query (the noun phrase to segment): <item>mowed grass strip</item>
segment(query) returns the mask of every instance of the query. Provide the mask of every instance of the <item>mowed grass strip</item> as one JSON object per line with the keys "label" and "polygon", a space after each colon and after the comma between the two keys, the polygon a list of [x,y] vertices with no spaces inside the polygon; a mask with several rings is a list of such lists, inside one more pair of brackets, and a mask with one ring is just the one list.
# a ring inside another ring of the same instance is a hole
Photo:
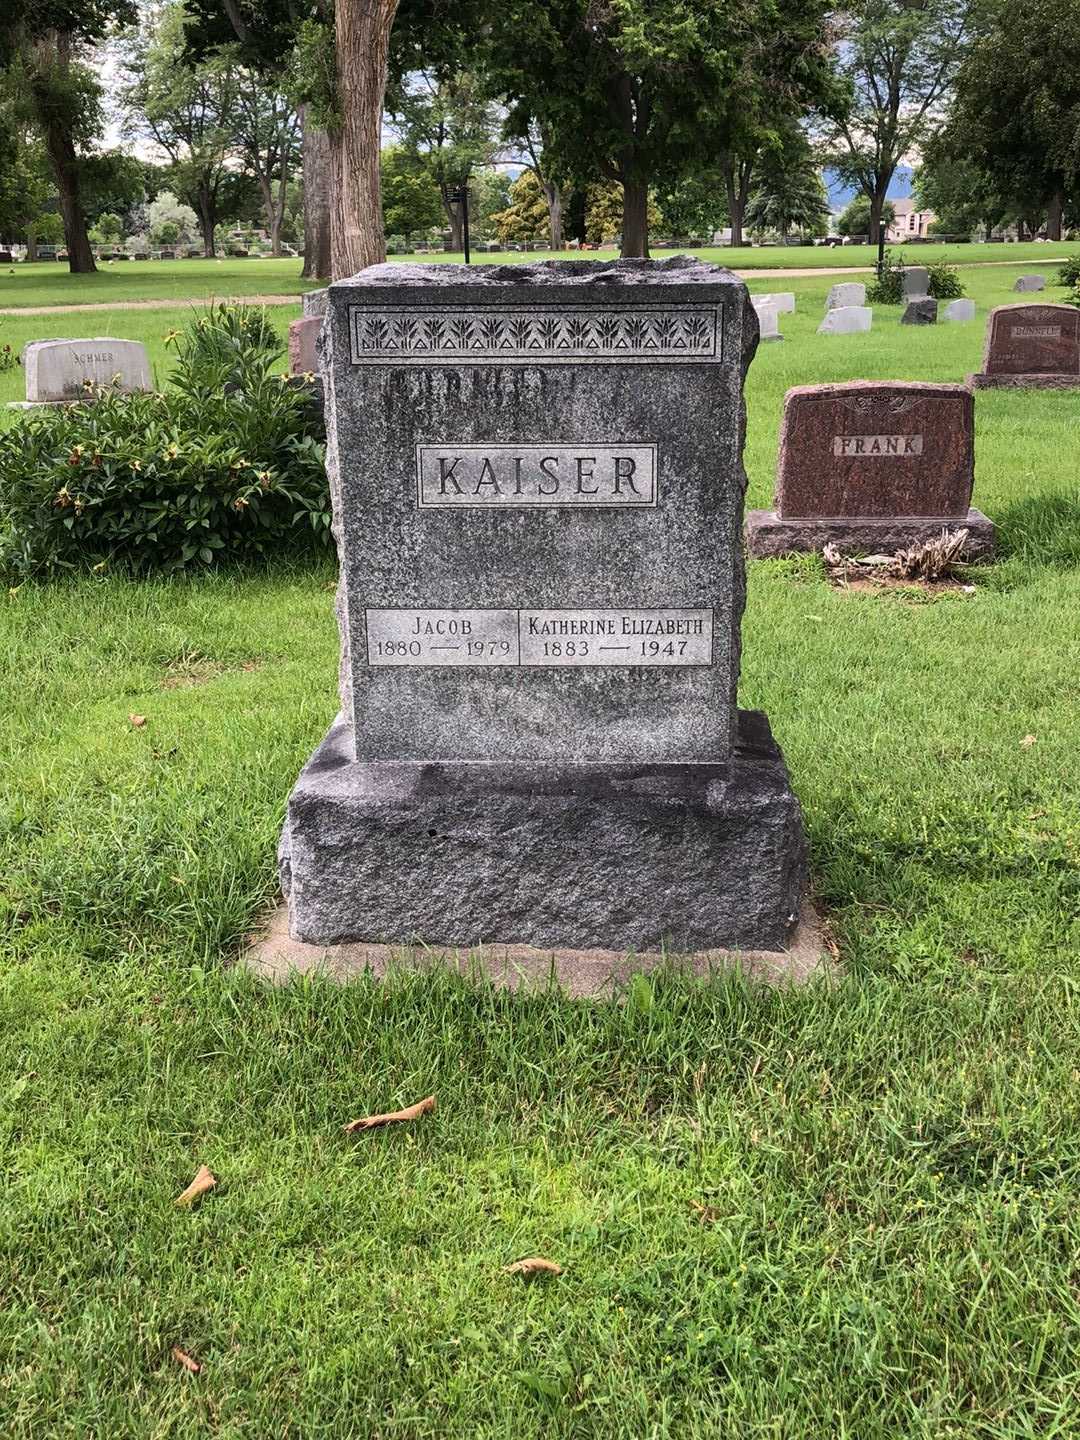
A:
{"label": "mowed grass strip", "polygon": [[[6,1186],[0,1221],[0,1409],[11,1436],[455,1436],[1008,1437],[1072,1434],[1080,1357],[1078,1031],[1080,916],[1080,636],[1080,478],[1076,395],[978,394],[976,501],[1000,527],[1001,561],[969,572],[974,594],[861,596],[829,589],[813,558],[751,565],[741,701],[768,709],[805,809],[817,895],[828,911],[846,969],[839,983],[780,993],[666,977],[635,983],[621,1006],[502,994],[444,975],[270,990],[226,964],[275,890],[274,851],[287,789],[335,710],[332,567],[135,584],[118,577],[22,588],[0,603],[0,948],[0,1097]],[[982,277],[975,326],[900,329],[897,311],[879,310],[870,336],[814,335],[828,281],[795,282],[801,311],[781,318],[786,341],[760,350],[748,380],[750,504],[769,503],[782,394],[789,384],[872,375],[957,379],[978,365],[986,307],[1010,299],[1007,277]],[[435,1093],[438,1109],[414,1124],[345,1138],[342,1123]],[[205,1162],[220,1181],[190,1214],[171,1204]],[[529,1254],[554,1259],[565,1273],[524,1282],[501,1268]],[[176,1345],[203,1366],[192,1376],[170,1354]]]}

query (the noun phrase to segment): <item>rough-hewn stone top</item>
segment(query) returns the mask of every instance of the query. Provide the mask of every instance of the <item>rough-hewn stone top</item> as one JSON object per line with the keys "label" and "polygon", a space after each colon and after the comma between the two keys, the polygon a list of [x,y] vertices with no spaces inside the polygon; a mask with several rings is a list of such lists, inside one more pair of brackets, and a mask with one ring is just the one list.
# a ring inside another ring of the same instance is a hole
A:
{"label": "rough-hewn stone top", "polygon": [[363,286],[426,287],[459,284],[471,287],[490,286],[497,289],[514,285],[631,287],[640,285],[742,283],[731,270],[690,257],[676,255],[660,261],[635,259],[601,260],[548,260],[519,264],[460,265],[454,264],[385,263],[366,268],[350,278],[336,282],[334,288]]}

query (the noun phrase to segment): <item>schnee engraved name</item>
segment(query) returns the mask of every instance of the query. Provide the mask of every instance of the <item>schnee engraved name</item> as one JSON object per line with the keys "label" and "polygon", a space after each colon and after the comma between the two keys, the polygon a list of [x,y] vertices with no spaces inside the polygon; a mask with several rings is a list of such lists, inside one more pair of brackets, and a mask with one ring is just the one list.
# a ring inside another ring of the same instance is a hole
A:
{"label": "schnee engraved name", "polygon": [[641,305],[617,308],[585,305],[559,310],[536,306],[500,307],[385,308],[359,305],[350,306],[351,357],[353,364],[450,365],[496,362],[544,364],[625,363],[702,363],[722,360],[722,305]]}
{"label": "schnee engraved name", "polygon": [[922,434],[906,435],[885,435],[856,436],[838,435],[833,438],[833,457],[851,458],[878,457],[909,457],[922,455],[924,438]]}
{"label": "schnee engraved name", "polygon": [[713,611],[709,607],[610,610],[450,609],[369,609],[365,612],[369,666],[507,666],[535,668],[577,666],[706,666],[712,663]]}
{"label": "schnee engraved name", "polygon": [[567,507],[612,508],[656,506],[656,444],[602,445],[420,445],[416,446],[418,499],[420,508]]}

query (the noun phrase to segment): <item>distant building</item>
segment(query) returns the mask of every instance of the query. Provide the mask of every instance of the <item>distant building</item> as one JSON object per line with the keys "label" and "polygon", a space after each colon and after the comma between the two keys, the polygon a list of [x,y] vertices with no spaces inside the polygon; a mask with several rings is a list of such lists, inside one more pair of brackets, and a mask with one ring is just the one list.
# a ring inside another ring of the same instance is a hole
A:
{"label": "distant building", "polygon": [[895,214],[893,221],[887,225],[886,238],[891,243],[900,243],[909,239],[927,237],[930,226],[937,218],[934,212],[927,210],[918,210],[913,197],[895,199],[891,201]]}

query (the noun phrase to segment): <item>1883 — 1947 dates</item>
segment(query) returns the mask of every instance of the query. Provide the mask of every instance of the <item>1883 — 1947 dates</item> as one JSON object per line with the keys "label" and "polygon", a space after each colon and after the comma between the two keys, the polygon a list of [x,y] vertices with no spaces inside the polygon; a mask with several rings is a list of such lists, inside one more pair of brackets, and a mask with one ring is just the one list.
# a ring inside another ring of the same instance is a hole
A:
{"label": "1883 \u2014 1947 dates", "polygon": [[365,614],[369,666],[700,666],[712,664],[712,608],[661,608],[657,609],[556,609],[368,609]]}

